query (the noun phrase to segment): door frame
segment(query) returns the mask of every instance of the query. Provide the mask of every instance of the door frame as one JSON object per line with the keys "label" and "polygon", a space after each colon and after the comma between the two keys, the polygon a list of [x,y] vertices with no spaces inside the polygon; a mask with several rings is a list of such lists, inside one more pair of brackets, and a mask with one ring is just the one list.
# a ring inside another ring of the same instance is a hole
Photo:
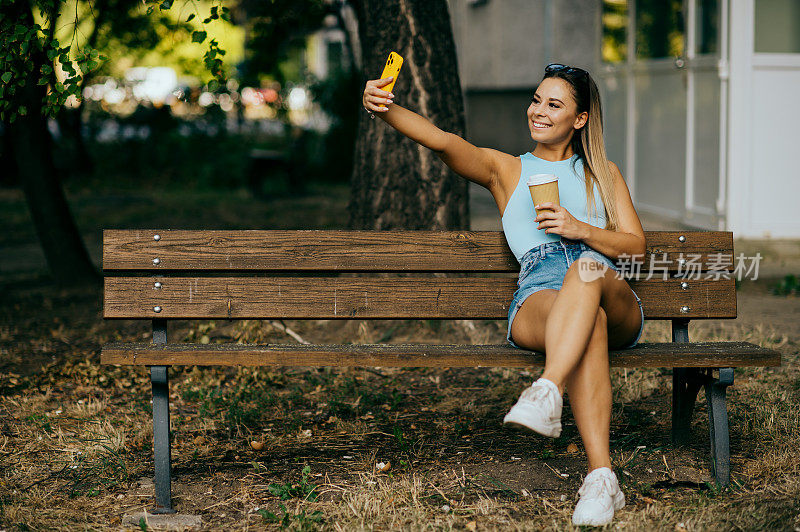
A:
{"label": "door frame", "polygon": [[728,184],[726,202],[726,209],[728,214],[726,230],[741,234],[747,233],[751,223],[751,211],[747,203],[747,194],[752,173],[752,144],[751,133],[752,121],[744,110],[748,109],[753,93],[753,81],[752,77],[754,41],[754,0],[731,0],[732,4],[730,11],[730,33],[737,37],[730,40],[730,81],[728,119],[729,126],[728,133],[729,146],[737,149],[727,149]]}

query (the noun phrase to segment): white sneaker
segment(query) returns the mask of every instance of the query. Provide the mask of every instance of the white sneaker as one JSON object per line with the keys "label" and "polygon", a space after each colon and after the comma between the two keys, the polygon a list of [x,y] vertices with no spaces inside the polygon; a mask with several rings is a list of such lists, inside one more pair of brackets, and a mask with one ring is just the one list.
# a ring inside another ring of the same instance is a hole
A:
{"label": "white sneaker", "polygon": [[625,506],[625,497],[619,487],[617,477],[609,467],[602,467],[593,470],[586,477],[578,493],[581,497],[575,508],[572,520],[574,525],[602,526],[611,522],[615,512]]}
{"label": "white sneaker", "polygon": [[524,390],[517,402],[504,418],[503,423],[513,426],[527,428],[545,436],[556,438],[561,434],[561,418],[563,401],[557,386],[551,380],[540,378]]}

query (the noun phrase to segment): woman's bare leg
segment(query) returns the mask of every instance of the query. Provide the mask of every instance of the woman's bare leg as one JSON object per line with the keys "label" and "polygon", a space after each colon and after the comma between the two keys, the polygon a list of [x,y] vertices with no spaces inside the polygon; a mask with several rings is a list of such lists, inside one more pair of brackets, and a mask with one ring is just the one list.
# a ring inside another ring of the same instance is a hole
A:
{"label": "woman's bare leg", "polygon": [[550,309],[545,328],[545,350],[546,354],[545,369],[542,376],[556,384],[563,395],[567,377],[577,366],[586,349],[592,334],[600,305],[602,290],[602,278],[586,282],[579,277],[577,268],[578,260],[568,270],[561,288]]}
{"label": "woman's bare leg", "polygon": [[612,389],[610,375],[607,327],[605,313],[599,311],[596,323],[585,352],[578,365],[566,380],[566,386],[572,411],[587,454],[589,472],[600,467],[611,467],[609,444],[610,424],[612,405]]}

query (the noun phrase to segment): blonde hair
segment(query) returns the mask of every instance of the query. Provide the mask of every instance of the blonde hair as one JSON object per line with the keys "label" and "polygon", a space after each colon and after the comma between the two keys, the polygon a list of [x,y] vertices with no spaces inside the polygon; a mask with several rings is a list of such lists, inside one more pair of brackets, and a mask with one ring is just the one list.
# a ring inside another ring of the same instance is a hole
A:
{"label": "blonde hair", "polygon": [[597,209],[594,196],[594,186],[597,185],[605,211],[606,224],[604,229],[615,231],[619,229],[619,220],[615,202],[615,192],[614,177],[607,157],[604,143],[602,109],[598,88],[587,71],[584,76],[571,70],[566,71],[562,70],[546,74],[545,78],[556,77],[569,83],[578,108],[578,113],[588,112],[588,121],[573,136],[571,143],[573,150],[583,162],[585,178],[587,202],[587,210],[590,220],[597,217]]}

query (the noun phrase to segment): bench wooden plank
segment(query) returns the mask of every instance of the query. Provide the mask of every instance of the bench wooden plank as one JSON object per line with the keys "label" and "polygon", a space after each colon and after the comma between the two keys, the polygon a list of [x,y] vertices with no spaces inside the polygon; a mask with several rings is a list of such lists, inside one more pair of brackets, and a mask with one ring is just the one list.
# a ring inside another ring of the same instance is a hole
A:
{"label": "bench wooden plank", "polygon": [[[493,232],[447,231],[379,231],[274,230],[208,231],[160,230],[152,231],[104,230],[103,270],[265,270],[392,271],[482,271],[510,272],[519,270],[519,265],[509,250],[501,233]],[[153,265],[153,258],[159,258],[159,264]],[[153,240],[156,233],[160,240]]]}
{"label": "bench wooden plank", "polygon": [[[520,266],[507,246],[503,233],[498,231],[370,231],[314,230],[297,231],[277,230],[103,230],[103,269],[108,272],[133,270],[152,271],[190,271],[207,270],[230,271],[365,271],[518,272]],[[721,231],[645,231],[648,249],[641,271],[650,271],[651,266],[664,266],[670,271],[679,271],[679,259],[695,260],[701,271],[706,271],[715,254],[727,255],[731,264],[718,264],[717,271],[732,271],[735,264],[732,233]]]}
{"label": "bench wooden plank", "polygon": [[[523,367],[544,366],[544,354],[501,345],[362,344],[344,345],[306,345],[176,344],[157,345],[145,343],[111,343],[103,347],[101,357],[102,364],[155,365],[337,366],[432,367],[492,367],[496,366]],[[611,365],[615,367],[707,367],[780,366],[781,353],[746,342],[702,342],[685,344],[668,342],[664,343],[644,343],[630,349],[610,351]]]}
{"label": "bench wooden plank", "polygon": [[[505,319],[517,283],[515,278],[503,277],[171,277],[105,277],[104,317],[122,319],[211,319],[215,318],[238,319]],[[731,279],[685,281],[674,279],[630,280],[629,284],[642,300],[646,319],[692,318],[690,319],[736,318],[735,282]]]}

